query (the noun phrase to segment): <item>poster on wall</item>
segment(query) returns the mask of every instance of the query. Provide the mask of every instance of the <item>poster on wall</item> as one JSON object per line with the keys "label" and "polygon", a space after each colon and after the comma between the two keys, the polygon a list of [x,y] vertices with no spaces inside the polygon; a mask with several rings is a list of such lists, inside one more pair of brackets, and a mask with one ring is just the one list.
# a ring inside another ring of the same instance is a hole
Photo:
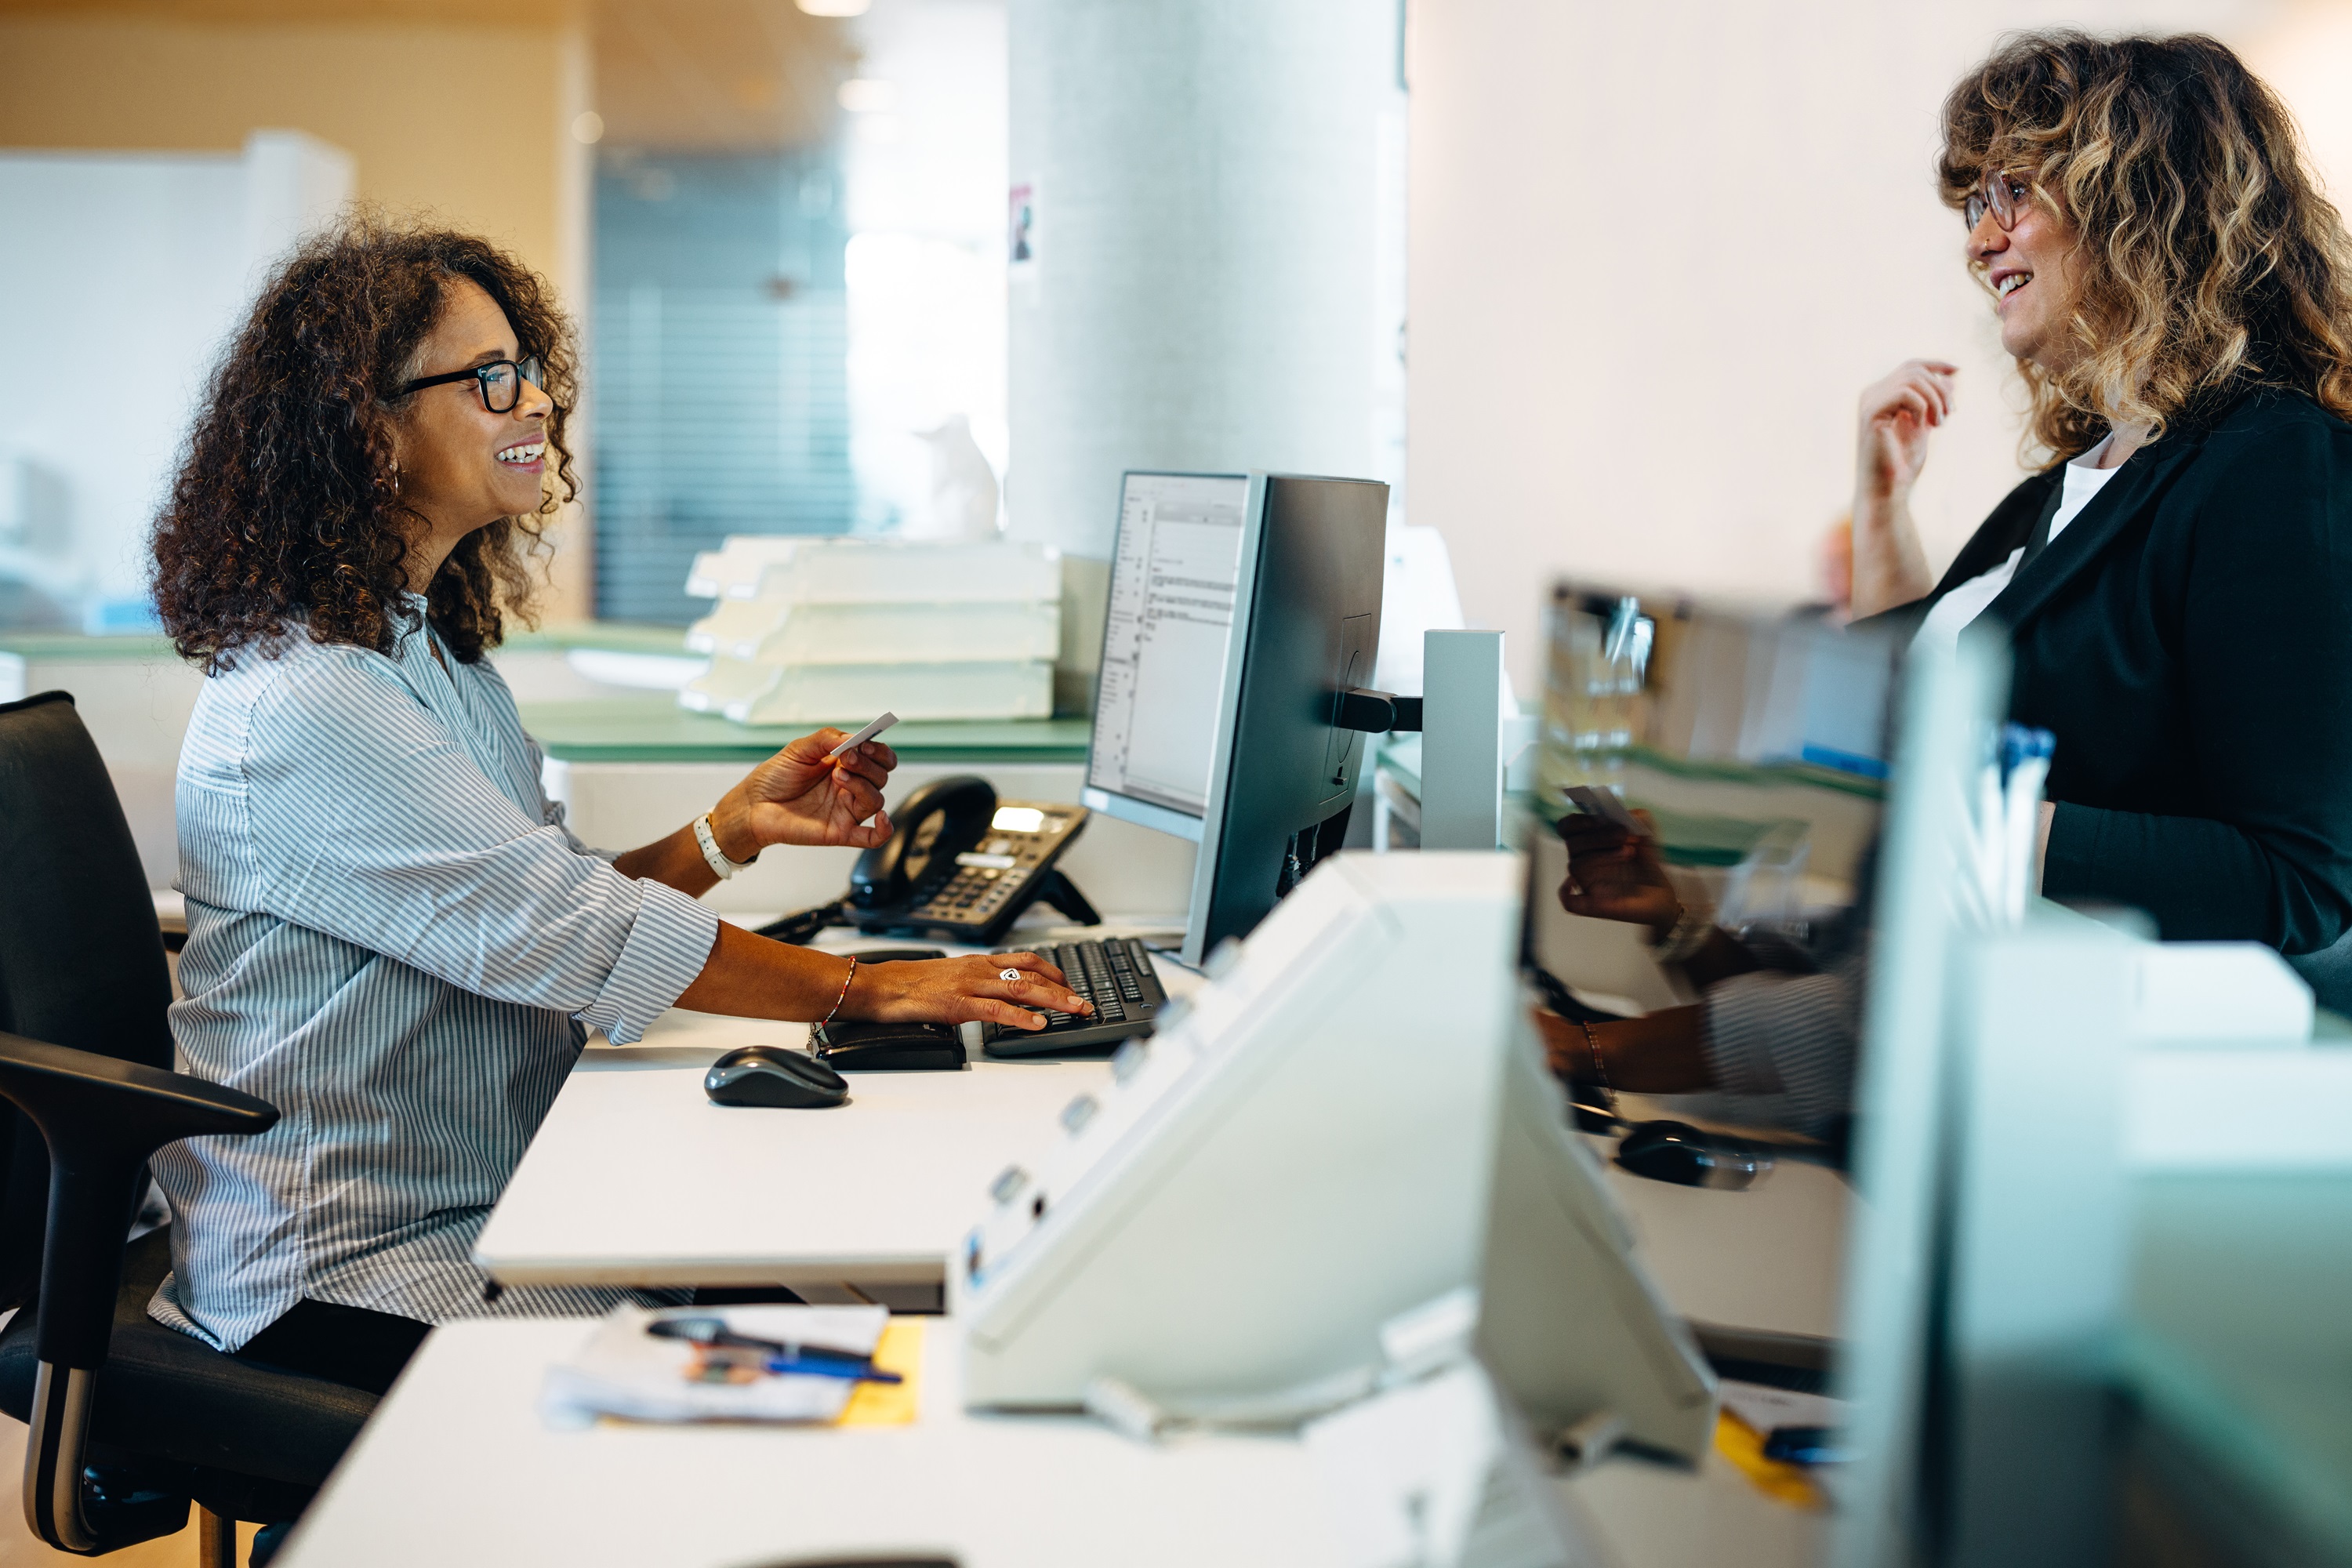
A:
{"label": "poster on wall", "polygon": [[1009,279],[1016,283],[1034,283],[1038,267],[1038,184],[1034,178],[1011,184],[1008,193],[1007,260]]}

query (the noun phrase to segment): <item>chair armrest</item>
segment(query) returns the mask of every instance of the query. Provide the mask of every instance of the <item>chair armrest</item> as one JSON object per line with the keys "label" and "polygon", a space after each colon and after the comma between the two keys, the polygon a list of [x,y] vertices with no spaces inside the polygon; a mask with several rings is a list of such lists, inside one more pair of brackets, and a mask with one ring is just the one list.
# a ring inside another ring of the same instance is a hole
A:
{"label": "chair armrest", "polygon": [[266,1101],[195,1078],[0,1032],[0,1096],[16,1104],[41,1131],[50,1154],[50,1185],[41,1276],[38,1354],[42,1361],[62,1367],[95,1369],[104,1361],[135,1184],[148,1158],[163,1144],[199,1135],[251,1135],[274,1125],[278,1112]]}
{"label": "chair armrest", "polygon": [[83,1465],[95,1380],[109,1351],[136,1184],[148,1158],[161,1146],[192,1136],[256,1134],[276,1123],[278,1110],[259,1099],[186,1075],[0,1032],[0,1097],[15,1104],[40,1131],[51,1159],[38,1306],[35,1401],[26,1439],[26,1499],[28,1521],[43,1541],[67,1551],[92,1555],[145,1538],[171,1526],[169,1507],[109,1507],[84,1493]]}

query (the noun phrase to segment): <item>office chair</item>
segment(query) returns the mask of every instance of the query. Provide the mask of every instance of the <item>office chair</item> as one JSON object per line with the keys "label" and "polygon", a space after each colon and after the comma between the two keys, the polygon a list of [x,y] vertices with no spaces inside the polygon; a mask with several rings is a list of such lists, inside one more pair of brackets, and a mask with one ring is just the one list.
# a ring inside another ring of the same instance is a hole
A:
{"label": "office chair", "polygon": [[194,1135],[253,1135],[278,1116],[265,1100],[173,1071],[167,964],[144,875],[111,782],[68,694],[53,691],[0,708],[0,1307],[19,1309],[0,1332],[0,1409],[29,1423],[24,1485],[27,1521],[54,1548],[92,1556],[183,1529],[192,1500],[201,1506],[200,1560],[205,1568],[232,1568],[237,1520],[273,1523],[299,1516],[377,1403],[366,1391],[248,1364],[149,1319],[145,1306],[171,1265],[168,1229],[126,1242],[153,1151]]}

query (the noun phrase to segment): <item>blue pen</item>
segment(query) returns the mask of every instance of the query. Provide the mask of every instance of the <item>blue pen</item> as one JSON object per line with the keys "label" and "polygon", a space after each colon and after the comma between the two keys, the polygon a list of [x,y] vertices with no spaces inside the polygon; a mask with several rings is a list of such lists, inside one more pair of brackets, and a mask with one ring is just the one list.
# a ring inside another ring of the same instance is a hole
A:
{"label": "blue pen", "polygon": [[792,1373],[825,1376],[890,1384],[903,1384],[902,1374],[875,1367],[871,1363],[807,1357],[772,1358],[762,1363],[762,1369],[769,1373]]}
{"label": "blue pen", "polygon": [[842,1377],[888,1384],[903,1383],[901,1375],[875,1368],[870,1356],[814,1346],[803,1346],[741,1334],[728,1328],[723,1319],[712,1314],[656,1319],[646,1325],[646,1331],[653,1336],[686,1341],[709,1350],[763,1352],[760,1363],[763,1371]]}

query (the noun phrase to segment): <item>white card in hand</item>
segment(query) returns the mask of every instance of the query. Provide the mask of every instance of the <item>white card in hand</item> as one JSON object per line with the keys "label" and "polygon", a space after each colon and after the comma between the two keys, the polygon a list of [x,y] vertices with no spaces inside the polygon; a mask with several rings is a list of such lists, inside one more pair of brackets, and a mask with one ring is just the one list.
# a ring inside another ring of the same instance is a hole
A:
{"label": "white card in hand", "polygon": [[887,711],[843,742],[828,754],[828,760],[838,759],[899,721],[895,713]]}
{"label": "white card in hand", "polygon": [[1646,837],[1651,831],[1629,810],[1614,790],[1586,785],[1569,785],[1562,793],[1585,814],[1598,816],[1631,833]]}

